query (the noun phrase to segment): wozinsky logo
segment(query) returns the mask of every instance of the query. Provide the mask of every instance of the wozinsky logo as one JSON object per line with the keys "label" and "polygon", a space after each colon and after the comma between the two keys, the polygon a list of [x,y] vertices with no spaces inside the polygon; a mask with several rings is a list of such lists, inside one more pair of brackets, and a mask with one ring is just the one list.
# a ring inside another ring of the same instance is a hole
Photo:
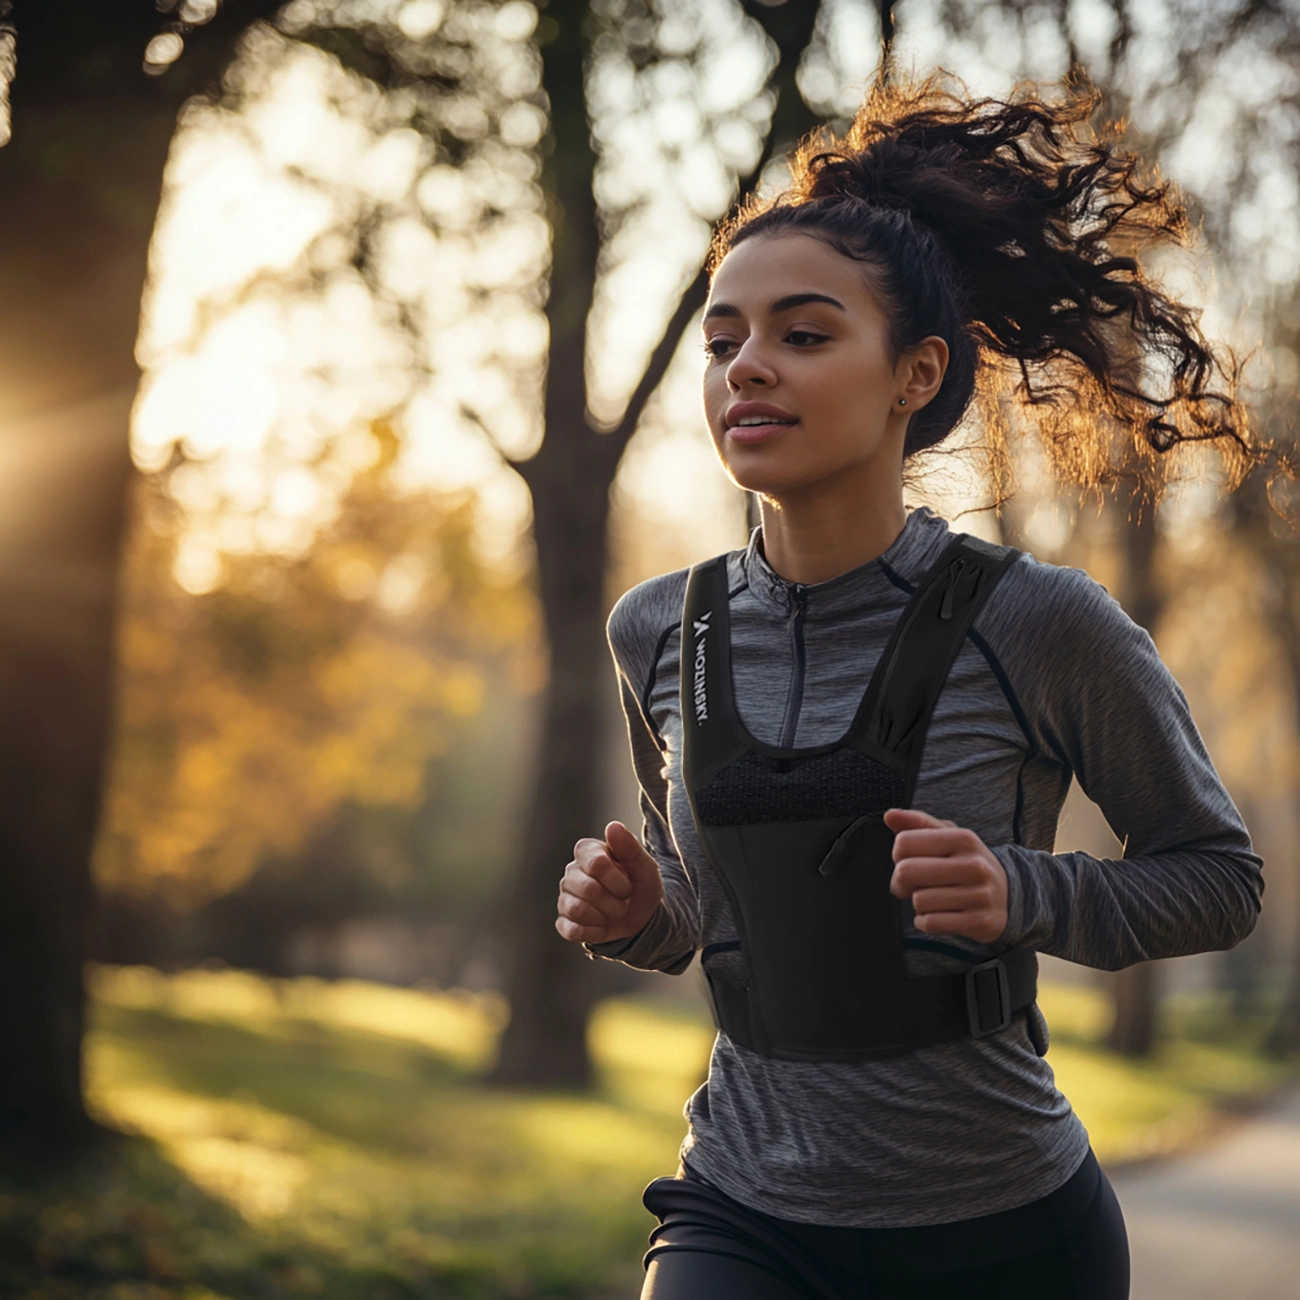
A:
{"label": "wozinsky logo", "polygon": [[695,713],[697,725],[703,724],[708,717],[705,640],[710,628],[709,621],[712,611],[705,612],[701,618],[693,621],[694,634],[696,638],[693,688]]}

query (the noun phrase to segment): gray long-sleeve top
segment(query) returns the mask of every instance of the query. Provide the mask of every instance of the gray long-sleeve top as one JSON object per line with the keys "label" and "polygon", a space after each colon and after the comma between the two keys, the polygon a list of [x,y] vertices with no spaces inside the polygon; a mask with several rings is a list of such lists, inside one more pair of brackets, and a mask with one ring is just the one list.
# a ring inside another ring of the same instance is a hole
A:
{"label": "gray long-sleeve top", "polygon": [[[1020,944],[1096,968],[1115,969],[1142,960],[1231,947],[1253,929],[1262,890],[1261,867],[1239,815],[1215,772],[1180,691],[1149,638],[1090,576],[1023,557],[1010,567],[970,631],[937,704],[924,752],[914,805],[977,832],[1007,870],[1009,923],[998,946],[952,940],[972,955]],[[743,1203],[788,1220],[852,1227],[888,1227],[940,1223],[1012,1208],[1048,1194],[1068,1179],[1087,1153],[1087,1135],[1031,1041],[1036,1011],[1017,1015],[1008,1031],[879,1061],[811,1064],[766,1058],[718,1035],[707,1080],[688,1102],[684,1156],[695,1170]],[[757,530],[747,549],[728,555],[734,688],[743,725],[762,742],[807,748],[843,736],[908,594],[952,536],[944,520],[918,509],[881,558],[824,583],[797,588],[767,566]],[[681,973],[699,948],[737,937],[726,897],[702,852],[682,782],[678,669],[684,570],[644,582],[622,597],[608,622],[644,813],[643,839],[664,876],[664,903],[635,939],[591,949],[639,968]],[[1125,850],[1119,861],[1052,851],[1058,817],[1072,774],[1102,810]],[[968,963],[936,952],[908,950],[906,962],[914,975],[960,972]]]}

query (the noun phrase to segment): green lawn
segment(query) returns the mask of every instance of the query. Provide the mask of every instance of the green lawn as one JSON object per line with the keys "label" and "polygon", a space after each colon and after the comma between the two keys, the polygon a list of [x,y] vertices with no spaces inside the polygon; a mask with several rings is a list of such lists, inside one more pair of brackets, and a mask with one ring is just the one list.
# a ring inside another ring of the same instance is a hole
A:
{"label": "green lawn", "polygon": [[[107,1145],[90,1163],[32,1186],[0,1181],[0,1294],[31,1300],[202,1300],[315,1295],[335,1300],[443,1297],[634,1296],[648,1217],[638,1203],[643,1183],[674,1168],[682,1102],[704,1073],[712,1033],[700,1017],[661,1006],[615,1000],[600,1007],[592,1032],[603,1084],[598,1096],[531,1096],[477,1088],[473,1074],[488,1057],[501,1009],[493,999],[314,981],[271,982],[235,972],[197,972],[168,978],[140,968],[98,972],[94,1026],[86,1047],[90,1092],[101,1120],[136,1137]],[[1123,1063],[1092,1046],[1104,1020],[1103,1002],[1088,990],[1049,988],[1042,1001],[1057,1034],[1049,1058],[1106,1159],[1172,1149],[1206,1127],[1216,1098],[1270,1086],[1284,1068],[1259,1058],[1245,1041],[1210,1040],[1189,1014],[1177,1018],[1180,1031],[1151,1064]]]}

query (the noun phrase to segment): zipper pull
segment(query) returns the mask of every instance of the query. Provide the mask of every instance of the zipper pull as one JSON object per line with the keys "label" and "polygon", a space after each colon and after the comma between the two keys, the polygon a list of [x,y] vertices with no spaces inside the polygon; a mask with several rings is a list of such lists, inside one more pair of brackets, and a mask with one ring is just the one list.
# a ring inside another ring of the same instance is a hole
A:
{"label": "zipper pull", "polygon": [[966,566],[966,561],[962,558],[957,558],[950,566],[947,577],[947,584],[942,597],[939,612],[939,618],[944,621],[951,620],[953,613],[953,604],[959,579]]}
{"label": "zipper pull", "polygon": [[880,814],[869,814],[857,818],[836,837],[818,868],[819,874],[829,876],[840,870],[849,859],[849,851],[858,832],[870,822],[878,818]]}

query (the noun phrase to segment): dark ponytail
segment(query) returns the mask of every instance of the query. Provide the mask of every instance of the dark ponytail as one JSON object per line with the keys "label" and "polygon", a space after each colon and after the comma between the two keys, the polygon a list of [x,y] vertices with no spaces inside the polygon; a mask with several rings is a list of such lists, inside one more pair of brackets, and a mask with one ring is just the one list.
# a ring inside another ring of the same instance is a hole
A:
{"label": "dark ponytail", "polygon": [[759,235],[808,233],[866,265],[892,321],[894,348],[900,353],[930,334],[945,338],[951,353],[942,389],[909,423],[906,456],[934,447],[958,424],[976,392],[999,390],[998,377],[1012,377],[1015,396],[1042,432],[1058,468],[1080,481],[1095,483],[1132,458],[1115,445],[1114,430],[1128,431],[1140,451],[1164,453],[1183,442],[1218,441],[1238,469],[1253,454],[1243,409],[1236,396],[1238,364],[1228,349],[1215,349],[1202,337],[1194,310],[1166,295],[1144,270],[1139,255],[1153,245],[1187,240],[1187,212],[1168,183],[1143,175],[1135,157],[1087,130],[1098,96],[1074,89],[1049,102],[1028,88],[1009,101],[961,98],[934,79],[917,86],[876,86],[842,140],[822,131],[804,140],[791,159],[791,185],[772,200],[751,199],[717,229],[711,268],[736,244]]}

